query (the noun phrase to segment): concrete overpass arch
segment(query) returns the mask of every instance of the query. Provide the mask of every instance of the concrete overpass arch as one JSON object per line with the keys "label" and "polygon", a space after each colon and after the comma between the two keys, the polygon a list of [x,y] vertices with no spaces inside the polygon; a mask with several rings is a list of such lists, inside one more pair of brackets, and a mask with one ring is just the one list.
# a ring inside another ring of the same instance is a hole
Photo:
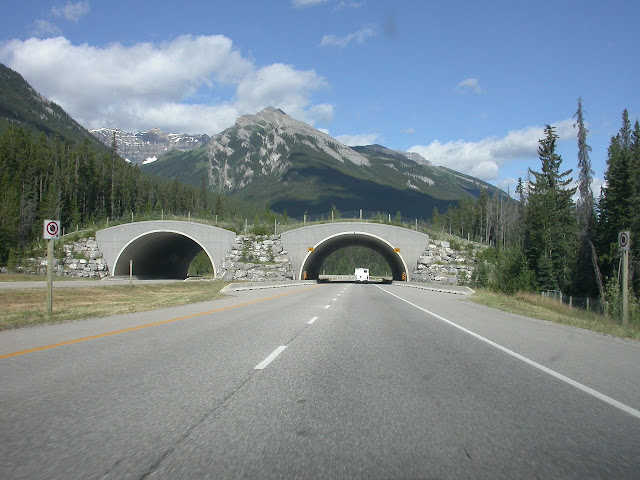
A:
{"label": "concrete overpass arch", "polygon": [[221,228],[194,222],[172,221],[144,221],[113,226],[96,232],[96,240],[112,276],[129,275],[129,262],[133,260],[133,274],[139,277],[162,278],[186,278],[191,261],[200,251],[204,251],[210,259],[214,272],[217,273],[225,256],[230,250],[236,239],[235,233]]}
{"label": "concrete overpass arch", "polygon": [[282,246],[288,253],[288,257],[294,270],[300,279],[304,279],[304,272],[307,271],[307,278],[317,278],[320,272],[320,268],[325,259],[333,252],[349,245],[360,245],[371,249],[383,256],[389,265],[395,280],[402,280],[403,272],[406,280],[411,280],[411,276],[420,256],[429,243],[429,236],[417,231],[391,225],[368,222],[333,222],[307,226],[283,232],[281,236]]}
{"label": "concrete overpass arch", "polygon": [[[322,265],[329,256],[336,251],[349,246],[360,246],[368,248],[381,255],[385,260],[389,266],[391,271],[393,280],[400,281],[407,279],[409,273],[406,262],[400,253],[400,249],[395,247],[385,239],[377,235],[371,233],[354,231],[355,232],[343,232],[334,234],[322,240],[309,249],[302,263],[301,269],[299,274],[301,279],[305,279],[317,280],[320,274]],[[361,267],[367,267],[365,264]]]}
{"label": "concrete overpass arch", "polygon": [[160,278],[187,278],[190,264],[200,251],[204,251],[210,259],[215,277],[216,271],[216,266],[210,252],[194,238],[183,232],[168,230],[153,230],[142,234],[129,241],[118,254],[114,263],[114,276],[124,276],[129,274],[130,262],[132,260],[134,274],[139,277]]}

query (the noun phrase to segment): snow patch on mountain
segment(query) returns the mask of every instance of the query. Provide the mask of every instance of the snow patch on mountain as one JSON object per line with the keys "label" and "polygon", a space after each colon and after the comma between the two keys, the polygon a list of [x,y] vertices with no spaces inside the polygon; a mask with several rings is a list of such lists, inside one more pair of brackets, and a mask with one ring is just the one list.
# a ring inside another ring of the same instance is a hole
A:
{"label": "snow patch on mountain", "polygon": [[101,128],[89,131],[103,143],[108,146],[112,145],[114,134],[119,155],[128,159],[135,164],[144,164],[151,158],[158,157],[164,153],[174,150],[187,151],[202,145],[209,140],[209,136],[205,135],[193,135],[182,133],[178,134],[174,133],[165,133],[159,129],[155,128],[144,132],[127,132],[119,129],[105,128]]}

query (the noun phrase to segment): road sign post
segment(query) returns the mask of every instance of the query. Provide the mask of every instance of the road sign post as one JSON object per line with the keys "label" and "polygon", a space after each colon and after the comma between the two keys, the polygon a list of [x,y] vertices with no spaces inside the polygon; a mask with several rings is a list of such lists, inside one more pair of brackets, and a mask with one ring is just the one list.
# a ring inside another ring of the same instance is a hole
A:
{"label": "road sign post", "polygon": [[53,264],[54,240],[60,237],[60,221],[54,220],[44,220],[43,233],[43,239],[48,240],[47,249],[47,312],[49,316],[52,315],[52,295],[53,273]]}
{"label": "road sign post", "polygon": [[54,240],[49,238],[47,246],[47,313],[49,316],[52,315],[52,295],[53,273],[53,260]]}
{"label": "road sign post", "polygon": [[624,326],[628,326],[629,322],[628,292],[628,258],[630,247],[630,231],[619,232],[618,239],[619,250],[621,251],[622,257],[622,314],[622,321]]}

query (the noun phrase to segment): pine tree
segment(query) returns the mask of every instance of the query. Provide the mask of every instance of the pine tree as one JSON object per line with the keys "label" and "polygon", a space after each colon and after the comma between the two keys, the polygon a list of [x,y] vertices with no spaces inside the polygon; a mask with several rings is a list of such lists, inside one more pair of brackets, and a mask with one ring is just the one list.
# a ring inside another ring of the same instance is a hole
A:
{"label": "pine tree", "polygon": [[597,294],[597,285],[596,276],[600,273],[594,271],[592,257],[592,245],[594,241],[595,219],[594,199],[591,187],[593,176],[589,154],[591,148],[587,143],[588,130],[585,125],[582,103],[582,98],[578,98],[578,109],[574,116],[576,120],[573,128],[577,127],[578,153],[578,187],[579,197],[577,203],[578,229],[578,250],[573,273],[573,292],[594,296]]}
{"label": "pine tree", "polygon": [[630,221],[631,235],[631,252],[630,259],[631,281],[636,296],[640,296],[640,123],[636,120],[631,138],[630,159],[632,193],[631,204],[631,217]]}
{"label": "pine tree", "polygon": [[633,190],[633,171],[631,163],[631,129],[627,110],[624,109],[622,127],[616,136],[611,138],[611,142],[608,150],[607,167],[605,174],[605,184],[599,204],[599,216],[597,228],[597,239],[603,275],[610,276],[617,270],[618,249],[617,244],[618,232],[629,229],[631,225]]}
{"label": "pine tree", "polygon": [[547,261],[551,262],[556,286],[562,288],[566,286],[570,259],[574,257],[577,225],[572,197],[577,188],[568,188],[573,179],[569,176],[573,170],[561,172],[562,157],[555,153],[557,136],[553,127],[547,125],[544,131],[545,137],[539,141],[538,155],[542,163],[542,172],[528,171],[533,179],[529,186],[528,202],[525,214],[525,237],[524,242],[525,254],[536,275],[542,273],[542,267],[547,268]]}

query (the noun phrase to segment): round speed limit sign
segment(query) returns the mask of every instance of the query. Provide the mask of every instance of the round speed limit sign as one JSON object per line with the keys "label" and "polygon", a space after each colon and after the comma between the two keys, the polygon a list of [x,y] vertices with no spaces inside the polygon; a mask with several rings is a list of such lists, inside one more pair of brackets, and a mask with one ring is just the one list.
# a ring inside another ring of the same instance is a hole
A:
{"label": "round speed limit sign", "polygon": [[630,232],[628,231],[621,231],[623,232],[619,232],[618,241],[619,246],[619,250],[624,251],[628,251],[630,248]]}
{"label": "round speed limit sign", "polygon": [[43,239],[56,239],[60,237],[60,221],[52,220],[44,220],[44,226]]}

